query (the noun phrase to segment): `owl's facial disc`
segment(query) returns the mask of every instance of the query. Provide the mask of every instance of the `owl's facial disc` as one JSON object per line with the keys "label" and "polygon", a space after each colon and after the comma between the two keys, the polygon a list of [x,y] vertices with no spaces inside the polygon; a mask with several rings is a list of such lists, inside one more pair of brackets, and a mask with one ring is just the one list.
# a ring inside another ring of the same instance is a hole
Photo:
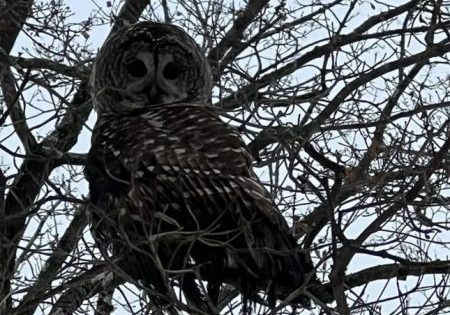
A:
{"label": "owl's facial disc", "polygon": [[165,104],[185,100],[188,95],[188,89],[191,87],[186,84],[187,80],[187,69],[174,59],[171,53],[160,53],[144,51],[137,54],[124,62],[125,67],[128,77],[126,89],[129,93],[133,94],[139,99],[145,98],[147,105],[158,104]]}
{"label": "owl's facial disc", "polygon": [[99,52],[90,79],[90,85],[95,107],[99,112],[121,113],[136,109],[144,109],[153,105],[161,105],[179,102],[188,102],[209,105],[211,100],[211,90],[212,84],[210,71],[207,60],[194,40],[183,30],[173,25],[168,25],[152,22],[141,22],[122,28],[110,37]]}

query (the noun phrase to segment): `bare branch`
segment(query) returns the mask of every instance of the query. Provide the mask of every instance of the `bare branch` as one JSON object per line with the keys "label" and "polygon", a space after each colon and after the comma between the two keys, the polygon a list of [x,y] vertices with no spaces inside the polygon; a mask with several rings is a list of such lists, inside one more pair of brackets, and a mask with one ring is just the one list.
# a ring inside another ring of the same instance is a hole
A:
{"label": "bare branch", "polygon": [[87,223],[87,215],[84,208],[80,208],[75,212],[74,217],[65,232],[56,246],[52,254],[46,261],[44,269],[39,273],[39,277],[27,293],[15,311],[20,314],[34,314],[39,303],[43,300],[41,296],[51,288],[51,279],[54,279],[56,275],[60,270],[66,260],[81,237],[81,233]]}
{"label": "bare branch", "polygon": [[210,51],[207,57],[213,67],[213,68],[217,65],[228,50],[237,46],[243,37],[244,32],[257,15],[260,14],[263,9],[269,2],[268,0],[249,0],[246,7],[241,10],[237,12],[237,16],[233,24],[229,30],[217,45],[212,49]]}

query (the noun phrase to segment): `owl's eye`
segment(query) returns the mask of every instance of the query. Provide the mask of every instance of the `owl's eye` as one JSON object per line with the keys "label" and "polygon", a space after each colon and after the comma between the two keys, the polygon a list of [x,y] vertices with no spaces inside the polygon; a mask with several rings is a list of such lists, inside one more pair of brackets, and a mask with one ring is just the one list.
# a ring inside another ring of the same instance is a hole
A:
{"label": "owl's eye", "polygon": [[179,77],[185,70],[181,68],[174,63],[173,62],[169,62],[165,67],[163,70],[163,75],[166,79],[173,80]]}
{"label": "owl's eye", "polygon": [[127,67],[129,74],[135,77],[140,78],[144,77],[147,73],[147,69],[145,63],[142,61],[138,59],[136,59],[127,65]]}

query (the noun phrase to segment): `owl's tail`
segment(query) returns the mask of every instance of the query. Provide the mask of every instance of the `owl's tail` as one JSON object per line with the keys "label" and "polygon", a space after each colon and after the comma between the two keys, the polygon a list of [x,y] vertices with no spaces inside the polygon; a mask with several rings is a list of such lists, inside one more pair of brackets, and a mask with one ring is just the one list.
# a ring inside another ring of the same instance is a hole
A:
{"label": "owl's tail", "polygon": [[[251,225],[252,240],[249,236],[245,238],[250,250],[251,261],[249,261],[249,255],[238,255],[238,259],[247,266],[241,270],[249,271],[242,274],[241,287],[244,297],[255,301],[255,296],[262,291],[266,292],[267,301],[270,307],[274,308],[278,299],[294,306],[310,307],[310,299],[305,293],[306,291],[311,292],[310,287],[318,288],[321,284],[316,275],[314,267],[303,249],[302,251],[291,235],[286,231],[279,229],[275,229],[273,225],[264,220]],[[332,292],[323,292],[323,296],[324,300],[328,301],[332,300]]]}

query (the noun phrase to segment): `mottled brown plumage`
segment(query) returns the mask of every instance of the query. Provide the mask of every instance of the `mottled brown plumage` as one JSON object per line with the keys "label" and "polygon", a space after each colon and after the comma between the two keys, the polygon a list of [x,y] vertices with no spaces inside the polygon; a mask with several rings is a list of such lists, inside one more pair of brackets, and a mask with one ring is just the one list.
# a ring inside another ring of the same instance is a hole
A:
{"label": "mottled brown plumage", "polygon": [[[113,257],[121,269],[135,280],[143,280],[145,285],[162,294],[167,293],[167,277],[181,282],[186,297],[200,306],[204,299],[194,281],[197,276],[208,282],[208,295],[216,301],[220,284],[230,283],[240,290],[246,299],[252,299],[261,291],[266,291],[272,307],[276,299],[283,299],[305,283],[305,274],[312,271],[312,267],[297,247],[282,216],[251,169],[251,157],[239,134],[222,122],[208,103],[211,85],[206,62],[192,39],[176,26],[145,22],[122,30],[105,44],[99,55],[92,78],[94,100],[99,116],[93,135],[86,171],[90,187],[92,206],[92,229],[105,256],[112,246]],[[307,304],[307,299],[301,295],[293,302]],[[159,296],[159,303],[170,302]],[[189,269],[196,272],[172,272]],[[316,281],[313,274],[310,281]]]}

